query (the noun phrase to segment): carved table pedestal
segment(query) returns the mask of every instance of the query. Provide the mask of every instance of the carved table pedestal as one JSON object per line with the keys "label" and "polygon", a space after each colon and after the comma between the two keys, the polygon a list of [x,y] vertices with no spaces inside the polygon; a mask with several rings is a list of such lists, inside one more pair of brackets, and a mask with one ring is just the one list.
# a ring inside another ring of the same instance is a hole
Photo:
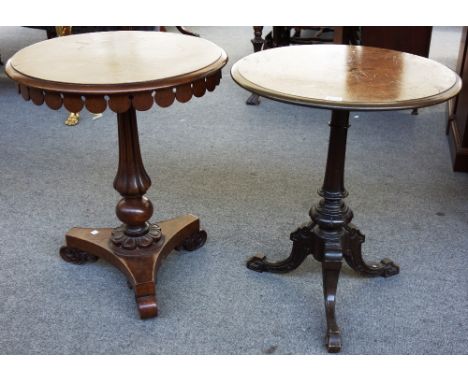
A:
{"label": "carved table pedestal", "polygon": [[44,41],[25,48],[14,55],[6,64],[6,72],[18,85],[19,91],[25,100],[30,100],[37,105],[46,104],[53,109],[58,109],[63,105],[69,112],[78,113],[85,107],[92,113],[102,113],[108,107],[117,114],[119,147],[119,163],[113,186],[122,196],[116,207],[116,215],[123,224],[114,228],[73,228],[66,234],[66,245],[59,250],[63,260],[77,264],[81,264],[103,258],[123,272],[134,290],[140,318],[150,318],[159,314],[156,299],[156,274],[162,259],[174,249],[196,250],[205,243],[207,236],[196,216],[186,215],[156,223],[152,222],[153,206],[145,194],[152,183],[144,167],[140,151],[137,124],[137,111],[149,110],[155,103],[162,107],[169,107],[176,99],[180,102],[188,102],[193,96],[200,97],[207,91],[213,91],[221,80],[221,68],[227,63],[227,55],[221,48],[204,39],[161,32],[118,31],[74,35]]}
{"label": "carved table pedestal", "polygon": [[420,108],[443,102],[453,97],[460,91],[461,81],[457,74],[440,64],[422,57],[395,51],[370,47],[339,45],[314,45],[307,46],[282,47],[251,54],[233,65],[231,75],[238,84],[251,92],[279,101],[331,110],[330,135],[327,161],[323,186],[318,192],[322,199],[309,210],[310,221],[292,233],[290,237],[293,243],[291,254],[284,261],[270,262],[263,256],[252,257],[247,264],[249,269],[259,272],[285,273],[297,268],[307,256],[311,255],[322,264],[323,286],[327,325],[326,344],[328,352],[339,352],[341,348],[340,331],[335,318],[336,291],[343,258],[351,268],[365,275],[389,277],[399,273],[399,267],[387,258],[377,263],[366,263],[363,258],[361,248],[365,236],[351,223],[353,213],[343,200],[348,194],[344,186],[345,153],[350,111],[370,111]]}

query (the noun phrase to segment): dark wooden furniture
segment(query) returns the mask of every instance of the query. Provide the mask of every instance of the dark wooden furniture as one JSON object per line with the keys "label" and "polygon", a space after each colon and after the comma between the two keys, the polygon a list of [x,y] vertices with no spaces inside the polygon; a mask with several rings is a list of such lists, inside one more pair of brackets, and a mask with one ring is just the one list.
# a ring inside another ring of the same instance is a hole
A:
{"label": "dark wooden furniture", "polygon": [[213,91],[220,81],[222,67],[227,63],[227,55],[222,49],[207,40],[170,33],[152,32],[120,31],[73,35],[44,41],[25,48],[15,54],[6,64],[6,73],[16,82],[23,98],[37,105],[45,104],[53,109],[59,109],[63,105],[68,111],[77,113],[84,107],[94,113],[101,113],[108,107],[117,114],[119,145],[119,164],[113,187],[123,196],[116,206],[116,215],[123,224],[116,228],[73,228],[66,234],[66,246],[59,251],[64,260],[78,264],[93,261],[100,257],[108,261],[124,273],[133,289],[141,318],[155,317],[158,312],[155,293],[155,277],[161,261],[173,248],[196,249],[204,244],[207,236],[205,231],[200,230],[199,218],[190,214],[157,223],[150,222],[153,212],[153,205],[145,195],[152,182],[144,168],[140,151],[136,112],[150,109],[154,103],[162,107],[168,107],[176,100],[187,103],[193,96],[200,97],[207,91]]}
{"label": "dark wooden furniture", "polygon": [[[468,86],[465,85],[457,97],[449,101],[449,119],[447,127],[447,131],[448,139],[452,162],[453,170],[458,171],[468,172]],[[457,72],[462,78],[465,83],[468,83],[468,27],[464,27],[463,29],[457,66]]]}
{"label": "dark wooden furniture", "polygon": [[[292,233],[290,238],[293,242],[292,251],[288,258],[278,262],[268,262],[264,256],[252,257],[247,264],[248,268],[258,272],[288,272],[298,267],[307,256],[311,255],[322,264],[324,298],[327,323],[326,346],[329,352],[338,352],[341,348],[340,332],[335,317],[335,307],[337,284],[343,258],[352,269],[365,275],[389,277],[399,273],[399,267],[387,258],[378,263],[365,263],[361,249],[365,236],[351,223],[353,213],[343,200],[348,194],[344,186],[345,153],[350,111],[363,111],[408,109],[428,106],[443,102],[453,97],[460,91],[461,81],[457,74],[439,63],[421,57],[395,51],[369,47],[337,45],[310,45],[285,47],[262,51],[243,58],[232,67],[231,75],[238,84],[250,91],[275,100],[313,107],[331,109],[330,134],[328,155],[323,186],[318,192],[322,199],[309,210],[311,220]],[[290,71],[283,71],[287,65]]]}
{"label": "dark wooden furniture", "polygon": [[360,39],[362,45],[391,49],[418,55],[425,57],[429,56],[430,45],[432,33],[432,26],[362,26]]}

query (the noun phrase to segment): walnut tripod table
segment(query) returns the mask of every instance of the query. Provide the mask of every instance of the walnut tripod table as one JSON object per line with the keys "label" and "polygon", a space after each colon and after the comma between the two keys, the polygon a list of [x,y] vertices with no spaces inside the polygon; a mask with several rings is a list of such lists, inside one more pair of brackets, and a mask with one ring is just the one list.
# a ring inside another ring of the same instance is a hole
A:
{"label": "walnut tripod table", "polygon": [[247,264],[249,269],[259,272],[285,273],[296,269],[309,254],[322,263],[323,287],[327,325],[326,344],[328,352],[339,352],[341,348],[341,338],[335,315],[336,292],[343,258],[352,269],[365,275],[389,277],[399,273],[399,267],[389,259],[384,259],[378,263],[365,263],[361,248],[365,236],[351,223],[353,213],[343,200],[348,194],[344,186],[345,153],[350,111],[370,111],[420,108],[443,102],[455,96],[461,90],[461,81],[457,74],[440,64],[422,57],[390,50],[358,46],[334,45],[316,45],[278,48],[255,53],[242,59],[232,67],[231,75],[239,85],[252,92],[275,100],[313,107],[331,109],[330,136],[324,183],[318,193],[322,199],[309,210],[310,221],[292,233],[290,237],[293,243],[290,256],[280,262],[268,262],[264,256],[252,257]]}
{"label": "walnut tripod table", "polygon": [[227,55],[222,49],[207,40],[170,33],[154,32],[120,31],[82,34],[47,40],[25,48],[17,53],[6,64],[6,74],[19,84],[19,91],[25,100],[30,100],[38,106],[45,102],[51,109],[58,109],[63,105],[69,112],[78,113],[85,106],[91,113],[102,113],[108,107],[118,115],[119,164],[113,187],[123,196],[116,206],[116,215],[123,224],[116,228],[73,228],[66,234],[66,246],[61,248],[60,254],[64,260],[78,264],[103,258],[123,272],[134,290],[140,318],[149,318],[158,315],[155,284],[157,271],[162,259],[175,248],[194,250],[202,246],[207,238],[206,232],[200,229],[199,219],[193,215],[186,215],[162,222],[152,223],[153,205],[145,195],[151,184],[151,180],[144,168],[139,143],[136,112],[150,109],[154,103],[162,107],[169,107],[176,99],[180,102],[188,102],[193,96],[200,97],[208,90],[212,92],[221,80],[221,68],[227,63]]}

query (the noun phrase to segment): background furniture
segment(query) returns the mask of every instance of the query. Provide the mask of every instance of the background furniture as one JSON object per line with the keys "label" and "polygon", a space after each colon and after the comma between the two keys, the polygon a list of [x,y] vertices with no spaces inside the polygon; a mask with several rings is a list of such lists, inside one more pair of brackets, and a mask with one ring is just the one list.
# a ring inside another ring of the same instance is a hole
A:
{"label": "background furniture", "polygon": [[[402,26],[394,27],[390,26],[378,27],[341,26],[325,27],[283,26],[273,26],[271,31],[266,35],[265,39],[262,38],[263,26],[254,26],[254,37],[251,41],[255,52],[264,49],[299,44],[333,43],[338,44],[364,45],[396,50],[426,57],[428,57],[429,53],[432,31],[432,27],[428,26]],[[249,105],[259,105],[259,95],[253,94],[245,101]],[[311,36],[301,36],[301,32],[309,32],[311,31],[316,32]],[[414,109],[412,113],[417,115],[417,109]]]}
{"label": "background furniture", "polygon": [[[359,27],[344,27],[338,26],[334,27],[300,26],[273,26],[271,31],[266,34],[265,38],[262,37],[264,26],[253,26],[254,37],[251,41],[254,52],[258,51],[282,46],[323,43],[350,44],[355,45],[359,43]],[[260,102],[258,94],[252,93],[246,101],[247,105],[258,105]],[[306,32],[310,36],[303,36]]]}
{"label": "background furniture", "polygon": [[[234,64],[231,70],[232,77],[241,86],[248,90],[274,100],[314,107],[331,109],[329,148],[323,185],[318,194],[322,199],[309,210],[310,221],[291,233],[290,238],[293,242],[291,254],[284,260],[270,263],[262,254],[252,258],[246,263],[249,269],[259,272],[285,273],[296,269],[309,254],[322,264],[323,288],[327,324],[326,343],[328,352],[339,352],[341,348],[341,338],[335,315],[336,292],[342,260],[346,261],[351,268],[365,275],[386,277],[399,274],[399,267],[387,258],[378,263],[366,263],[363,258],[361,247],[366,237],[351,223],[353,213],[343,200],[348,194],[344,186],[344,172],[346,145],[350,111],[397,110],[428,106],[443,102],[455,96],[461,90],[461,80],[456,74],[441,64],[421,57],[386,49],[361,46],[328,45],[286,47],[267,50],[248,56]],[[285,72],[283,67],[289,67],[289,71]]]}
{"label": "background furniture", "polygon": [[[432,32],[432,26],[364,26],[360,28],[361,45],[370,46],[396,50],[426,57],[428,58],[429,54]],[[417,115],[419,110],[413,109],[411,114]]]}
{"label": "background furniture", "polygon": [[[0,112],[2,128],[0,158],[2,236],[0,278],[2,297],[0,301],[1,349],[6,354],[324,354],[325,324],[320,265],[310,255],[297,270],[286,275],[258,274],[242,266],[248,256],[260,250],[273,262],[290,253],[288,234],[308,218],[307,212],[323,179],[329,130],[329,111],[267,101],[259,108],[245,106],[245,100],[250,93],[226,78],[228,63],[216,91],[182,105],[176,102],[168,109],[155,108],[137,113],[143,162],[154,183],[146,195],[155,203],[155,221],[191,212],[198,216],[209,237],[207,243],[197,251],[170,254],[158,272],[157,293],[160,315],[156,322],[139,321],[132,290],[127,290],[121,272],[103,261],[77,267],[63,261],[56,255],[67,227],[113,226],[115,204],[121,198],[111,187],[117,164],[115,113],[106,111],[101,119],[83,118],[77,128],[62,126],[66,108],[53,112],[44,106],[39,107],[18,97],[16,83],[0,75]],[[468,354],[468,342],[460,340],[460,333],[468,333],[465,307],[467,271],[466,199],[468,176],[452,173],[444,131],[447,118],[445,104],[425,109],[417,119],[405,112],[351,113],[345,180],[350,196],[348,202],[356,214],[355,222],[367,236],[362,249],[370,256],[388,256],[401,265],[401,275],[389,278],[366,279],[343,264],[338,286],[337,319],[342,330],[343,354]],[[229,50],[230,56],[240,59],[251,52],[252,27],[195,27],[193,31]],[[434,27],[430,56],[450,67],[456,62],[462,27]],[[4,62],[23,47],[44,40],[46,32],[25,28],[0,26],[0,49]],[[388,361],[380,370],[390,370]]]}
{"label": "background furniture", "polygon": [[153,205],[145,195],[152,183],[142,163],[139,142],[136,111],[146,111],[155,103],[162,107],[169,107],[176,99],[180,102],[188,102],[193,96],[202,97],[207,90],[213,91],[220,81],[222,67],[227,63],[227,55],[222,49],[207,40],[170,33],[151,33],[132,31],[121,31],[74,35],[44,41],[25,48],[16,53],[6,64],[6,73],[19,84],[19,90],[25,100],[30,100],[37,105],[45,104],[53,109],[59,109],[63,105],[71,112],[77,113],[84,107],[94,113],[101,113],[108,107],[117,114],[119,146],[119,164],[113,187],[123,196],[116,206],[116,215],[123,224],[115,228],[72,228],[66,235],[66,246],[61,248],[60,254],[65,261],[80,264],[102,257],[123,272],[134,290],[140,318],[149,318],[158,315],[156,299],[156,274],[162,259],[176,247],[191,250],[199,248],[206,240],[206,232],[200,230],[199,218],[190,214],[154,224],[150,222],[153,212]]}
{"label": "background furniture", "polygon": [[[449,118],[447,126],[447,133],[453,168],[454,171],[461,171],[468,172],[468,86],[465,85],[457,97],[449,101]],[[460,49],[458,57],[457,71],[466,85],[468,83],[468,27],[464,27],[460,44]]]}
{"label": "background furniture", "polygon": [[391,49],[418,55],[425,57],[429,56],[430,47],[432,32],[432,26],[362,26],[360,29],[360,37],[362,45]]}
{"label": "background furniture", "polygon": [[[129,30],[136,30],[155,31],[157,27],[151,26],[29,26],[29,28],[45,30],[47,35],[48,39],[57,37],[61,37],[73,34],[88,33],[108,31]],[[71,112],[66,119],[64,123],[69,126],[74,126],[78,124],[80,119],[80,114]]]}

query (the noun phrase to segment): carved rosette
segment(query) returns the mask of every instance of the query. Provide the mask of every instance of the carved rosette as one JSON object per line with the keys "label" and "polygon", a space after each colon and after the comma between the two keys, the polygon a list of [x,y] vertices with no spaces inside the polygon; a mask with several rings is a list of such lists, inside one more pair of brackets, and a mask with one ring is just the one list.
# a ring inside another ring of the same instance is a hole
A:
{"label": "carved rosette", "polygon": [[75,113],[79,112],[84,108],[93,113],[101,113],[105,111],[107,107],[117,113],[122,113],[127,111],[132,107],[139,111],[145,111],[151,108],[155,102],[159,107],[168,107],[176,100],[182,103],[188,102],[193,96],[198,97],[202,97],[207,91],[212,91],[219,85],[222,75],[221,70],[219,70],[208,76],[183,84],[175,86],[145,91],[124,93],[106,94],[86,94],[85,92],[73,93],[50,91],[32,87],[22,84],[18,84],[18,91],[25,100],[30,100],[37,105],[41,105],[44,103],[52,109],[57,110],[63,106],[69,111]]}
{"label": "carved rosette", "polygon": [[139,236],[130,236],[125,234],[126,228],[125,224],[113,229],[111,235],[111,240],[113,244],[124,249],[129,250],[133,250],[139,248],[146,248],[159,241],[162,236],[161,229],[158,225],[149,223],[148,231],[146,234]]}

